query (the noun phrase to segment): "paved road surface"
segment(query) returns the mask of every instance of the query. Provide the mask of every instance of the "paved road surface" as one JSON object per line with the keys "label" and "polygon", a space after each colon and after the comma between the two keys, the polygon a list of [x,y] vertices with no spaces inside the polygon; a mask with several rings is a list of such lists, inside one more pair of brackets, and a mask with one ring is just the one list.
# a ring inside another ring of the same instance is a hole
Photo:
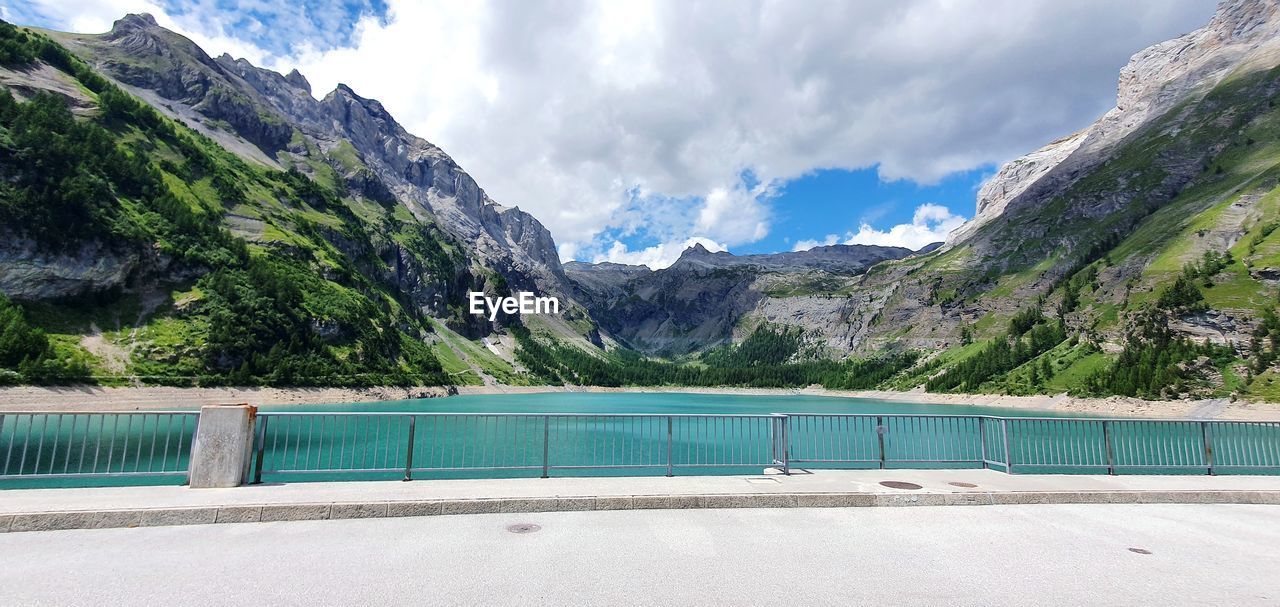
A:
{"label": "paved road surface", "polygon": [[[52,604],[346,604],[678,604],[689,605],[864,604],[1059,605],[1280,604],[1280,507],[1240,505],[1046,505],[1032,506],[644,511],[482,515],[0,534],[0,604]],[[512,523],[537,523],[541,531],[518,535],[505,530]]]}

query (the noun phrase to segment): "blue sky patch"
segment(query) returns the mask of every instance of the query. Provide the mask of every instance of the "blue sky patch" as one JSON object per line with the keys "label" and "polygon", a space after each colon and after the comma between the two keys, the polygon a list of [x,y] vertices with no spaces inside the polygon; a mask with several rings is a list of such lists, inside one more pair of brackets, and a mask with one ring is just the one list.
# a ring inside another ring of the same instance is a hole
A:
{"label": "blue sky patch", "polygon": [[362,17],[373,16],[386,23],[388,8],[385,0],[309,0],[273,3],[245,3],[232,0],[207,0],[200,2],[173,0],[161,0],[160,4],[168,14],[180,21],[188,19],[200,20],[216,14],[227,34],[252,44],[275,55],[288,55],[305,44],[322,51],[351,44],[356,25]]}
{"label": "blue sky patch", "polygon": [[769,236],[757,242],[733,248],[736,253],[765,253],[791,250],[795,242],[802,240],[821,240],[829,234],[843,235],[849,232],[856,232],[863,222],[883,231],[897,224],[910,223],[917,208],[925,203],[944,206],[954,214],[971,219],[975,210],[977,190],[983,181],[994,173],[997,167],[986,165],[967,171],[954,173],[931,185],[921,185],[911,180],[883,181],[874,167],[857,170],[820,170],[786,183],[771,203],[773,214]]}

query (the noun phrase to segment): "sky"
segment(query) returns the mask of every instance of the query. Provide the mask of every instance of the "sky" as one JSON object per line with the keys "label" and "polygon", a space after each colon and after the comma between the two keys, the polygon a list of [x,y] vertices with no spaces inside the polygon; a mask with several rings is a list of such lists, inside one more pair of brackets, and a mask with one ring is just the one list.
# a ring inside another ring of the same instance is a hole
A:
{"label": "sky", "polygon": [[789,251],[838,242],[918,247],[940,240],[974,213],[977,190],[1003,163],[1086,126],[1114,105],[1118,71],[1139,49],[1199,28],[1213,15],[1214,0],[803,0],[552,1],[548,0],[311,0],[275,3],[247,0],[0,0],[0,17],[16,23],[77,32],[102,32],[126,12],[147,12],[216,56],[223,52],[284,73],[295,67],[308,77],[318,98],[343,82],[363,96],[378,99],[410,131],[444,148],[497,202],[530,211],[552,231],[563,259],[670,265],[691,244],[738,253]]}

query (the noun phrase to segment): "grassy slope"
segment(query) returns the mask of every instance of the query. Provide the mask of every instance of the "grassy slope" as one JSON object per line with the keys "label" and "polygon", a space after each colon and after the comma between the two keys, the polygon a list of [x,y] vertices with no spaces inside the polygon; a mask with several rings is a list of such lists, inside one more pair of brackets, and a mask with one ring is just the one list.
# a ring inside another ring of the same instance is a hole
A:
{"label": "grassy slope", "polygon": [[[333,187],[342,185],[332,164],[349,169],[358,162],[349,146],[337,148],[338,158],[327,157],[309,143],[308,154],[280,158],[307,171],[322,188],[329,188],[329,199],[319,198],[310,190],[300,189],[279,171],[242,159],[169,119],[159,119],[196,144],[214,168],[193,176],[183,167],[191,161],[182,151],[130,124],[115,132],[119,144],[133,154],[142,154],[158,172],[167,191],[198,215],[216,223],[227,212],[262,223],[258,233],[231,224],[236,233],[249,239],[249,252],[254,257],[286,256],[308,260],[318,274],[360,276],[350,255],[334,246],[330,233],[363,240],[363,247],[377,247],[379,242],[397,242],[426,268],[447,275],[460,260],[457,248],[444,244],[440,231],[397,208],[389,209],[357,196],[332,197]],[[30,317],[49,332],[59,356],[84,359],[104,383],[120,383],[123,378],[184,377],[204,374],[208,320],[201,312],[202,294],[191,280],[169,284],[158,284],[141,294],[73,301],[35,303],[27,306]],[[316,321],[323,322],[369,303],[406,326],[430,330],[401,306],[403,295],[377,283],[343,278],[341,282],[323,281],[305,293],[304,303]],[[243,194],[241,201],[230,201],[215,187],[209,174],[220,171],[230,176]],[[148,210],[123,196],[118,202],[123,213],[145,226]],[[356,355],[360,343],[333,342],[329,353],[340,360]],[[91,352],[80,344],[100,329],[102,343]],[[162,251],[183,246],[161,240],[156,245]],[[86,96],[98,103],[98,95],[86,89]]]}
{"label": "grassy slope", "polygon": [[[1132,280],[1129,299],[1117,301],[1090,286],[1080,292],[1082,324],[1114,339],[1123,328],[1127,312],[1154,301],[1157,292],[1180,274],[1185,264],[1197,261],[1215,236],[1234,241],[1228,249],[1235,260],[1202,289],[1208,306],[1247,320],[1278,304],[1277,287],[1253,276],[1250,269],[1280,267],[1280,229],[1263,235],[1265,226],[1280,220],[1280,113],[1273,102],[1253,120],[1240,125],[1230,125],[1230,117],[1241,104],[1269,102],[1243,97],[1248,89],[1243,77],[1229,80],[1210,94],[1214,109],[1199,118],[1202,128],[1185,131],[1177,136],[1204,138],[1189,144],[1208,146],[1220,141],[1226,145],[1191,186],[1143,220],[1096,265],[1099,269],[1132,262],[1142,267],[1140,276]],[[1109,364],[1114,357],[1084,346],[1069,346],[1065,343],[984,386],[987,391],[1020,393],[1069,391],[1079,387],[1084,379]],[[1106,190],[1119,180],[1154,181],[1160,174],[1147,168],[1150,160],[1175,137],[1157,127],[1125,148],[1098,173],[1087,177],[1076,187],[1084,191]],[[1013,296],[1062,259],[1062,251],[1052,251],[1040,261],[997,277],[994,287],[979,294],[976,301],[996,301]],[[949,349],[938,356],[934,367],[895,378],[885,386],[906,389],[920,385],[927,376],[974,355],[977,344]],[[941,275],[964,275],[966,250],[962,247],[930,259],[925,267]],[[1129,211],[1123,210],[1115,216],[1076,225],[1061,225],[1062,234],[1079,233],[1081,241],[1087,242],[1085,235],[1114,225]],[[1274,371],[1257,378],[1249,388],[1252,397],[1274,401],[1280,396]],[[1038,386],[1029,385],[1029,367],[1043,360],[1049,360],[1056,374]],[[1002,331],[1007,318],[988,315],[974,333],[983,338]],[[1244,381],[1230,365],[1220,369],[1225,377],[1220,395],[1243,388]],[[1060,198],[1038,213],[1039,217],[1050,217],[1062,211]],[[1276,78],[1275,72],[1251,78]],[[1060,288],[1050,296],[1050,304],[1059,296]]]}

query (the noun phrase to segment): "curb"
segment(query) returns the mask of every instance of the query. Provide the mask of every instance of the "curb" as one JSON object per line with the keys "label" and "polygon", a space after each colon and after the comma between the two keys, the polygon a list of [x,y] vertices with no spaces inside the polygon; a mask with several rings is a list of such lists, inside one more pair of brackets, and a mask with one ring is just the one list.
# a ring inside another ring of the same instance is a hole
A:
{"label": "curb", "polygon": [[990,492],[924,493],[810,493],[651,495],[640,496],[501,498],[274,504],[0,514],[0,533],[42,531],[290,521],[405,517],[474,514],[660,509],[801,508],[1016,505],[1043,504],[1245,504],[1280,505],[1280,491],[1186,491]]}

